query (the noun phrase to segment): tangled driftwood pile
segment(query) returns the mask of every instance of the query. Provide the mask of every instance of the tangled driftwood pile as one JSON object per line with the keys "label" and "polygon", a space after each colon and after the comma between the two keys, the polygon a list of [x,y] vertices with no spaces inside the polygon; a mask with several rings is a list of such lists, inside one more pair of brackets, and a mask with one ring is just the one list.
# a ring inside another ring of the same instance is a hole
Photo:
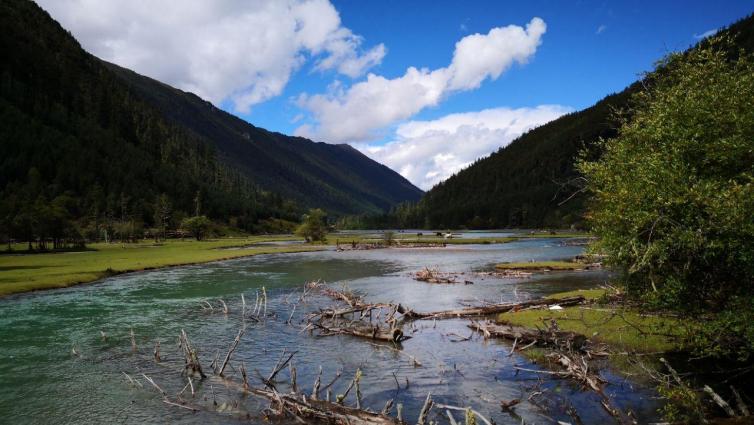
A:
{"label": "tangled driftwood pile", "polygon": [[459,283],[457,278],[457,274],[445,272],[441,272],[435,269],[425,267],[424,269],[414,273],[413,277],[415,280],[429,283],[444,284],[452,284]]}

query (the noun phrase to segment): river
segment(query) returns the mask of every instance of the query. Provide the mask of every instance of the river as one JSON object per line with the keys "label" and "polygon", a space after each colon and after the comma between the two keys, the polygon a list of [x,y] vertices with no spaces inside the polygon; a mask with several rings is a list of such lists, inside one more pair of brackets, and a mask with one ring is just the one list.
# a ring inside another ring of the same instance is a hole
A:
{"label": "river", "polygon": [[[428,391],[437,402],[472,407],[499,424],[522,422],[499,409],[500,400],[523,398],[536,389],[552,395],[548,412],[524,401],[515,410],[528,423],[549,423],[556,419],[571,422],[560,404],[572,404],[585,424],[611,421],[593,394],[581,391],[575,383],[515,371],[514,365],[537,369],[522,355],[509,356],[510,342],[484,340],[479,336],[458,343],[455,335],[468,336],[467,320],[417,321],[406,330],[412,338],[404,342],[401,352],[349,336],[316,337],[301,331],[306,314],[332,304],[332,300],[313,294],[295,310],[291,325],[285,323],[306,282],[320,279],[336,287],[343,284],[366,295],[368,301],[399,302],[418,311],[458,308],[460,302],[513,301],[574,289],[594,287],[607,279],[603,272],[553,273],[526,279],[501,279],[468,274],[474,285],[435,285],[414,281],[409,274],[429,265],[446,271],[465,272],[491,270],[494,264],[505,261],[553,260],[569,258],[583,251],[581,246],[567,246],[557,239],[532,239],[503,244],[448,246],[444,248],[394,249],[266,255],[213,263],[123,275],[92,284],[0,299],[0,423],[164,423],[172,420],[186,423],[262,423],[259,413],[268,403],[245,397],[233,412],[193,412],[163,404],[160,395],[143,380],[145,388],[132,387],[122,372],[140,378],[144,372],[172,396],[187,384],[172,362],[178,361],[177,335],[185,328],[206,369],[218,351],[223,357],[240,326],[237,316],[203,312],[201,302],[226,300],[232,312],[239,310],[241,293],[251,305],[263,286],[270,297],[267,308],[271,315],[263,324],[249,324],[230,365],[245,364],[254,386],[261,386],[255,370],[266,377],[284,350],[297,351],[294,360],[300,385],[310,391],[320,365],[324,369],[322,381],[328,383],[339,369],[344,376],[333,386],[335,393],[342,392],[357,369],[362,370],[363,405],[379,411],[389,398],[404,405],[404,418],[413,423]],[[602,373],[610,382],[606,390],[618,407],[632,410],[641,422],[657,417],[653,391],[607,370]],[[192,402],[211,406],[213,391],[220,407],[239,398],[223,386],[197,383],[199,392],[209,399]],[[157,339],[161,344],[163,365],[155,365],[150,355]],[[135,332],[139,353],[131,353],[129,329]],[[434,411],[433,417],[447,424],[444,412]],[[251,417],[239,417],[237,409],[249,412]],[[409,355],[421,362],[420,368],[412,364]],[[353,393],[345,403],[353,405]],[[100,330],[109,336],[103,342]],[[287,369],[279,377],[287,379]]]}

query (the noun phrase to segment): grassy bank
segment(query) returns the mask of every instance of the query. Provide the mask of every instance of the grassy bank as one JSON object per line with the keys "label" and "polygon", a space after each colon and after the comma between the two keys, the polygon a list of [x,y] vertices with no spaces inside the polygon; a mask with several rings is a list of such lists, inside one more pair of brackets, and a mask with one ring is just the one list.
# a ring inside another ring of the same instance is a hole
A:
{"label": "grassy bank", "polygon": [[292,237],[274,237],[254,236],[253,237],[222,239],[203,241],[184,241],[172,240],[158,244],[150,242],[130,244],[90,244],[88,250],[75,252],[0,255],[0,296],[29,291],[65,287],[81,283],[91,282],[115,274],[172,266],[199,263],[255,255],[273,253],[284,253],[316,250],[322,247],[299,245],[252,245],[264,242],[297,239]]}
{"label": "grassy bank", "polygon": [[568,307],[561,310],[528,310],[504,313],[498,316],[498,321],[531,328],[543,328],[554,319],[561,330],[570,331],[582,334],[596,341],[603,342],[621,350],[649,353],[673,351],[677,348],[677,339],[681,337],[684,328],[677,318],[667,316],[641,313],[634,309],[600,303],[605,294],[605,290],[596,289],[583,291],[572,291],[551,295],[554,299],[578,295],[582,295],[594,301],[593,305]]}
{"label": "grassy bank", "polygon": [[581,263],[566,261],[539,261],[537,262],[523,262],[501,263],[496,265],[495,268],[501,270],[539,271],[563,271],[580,270],[584,269],[585,265]]}

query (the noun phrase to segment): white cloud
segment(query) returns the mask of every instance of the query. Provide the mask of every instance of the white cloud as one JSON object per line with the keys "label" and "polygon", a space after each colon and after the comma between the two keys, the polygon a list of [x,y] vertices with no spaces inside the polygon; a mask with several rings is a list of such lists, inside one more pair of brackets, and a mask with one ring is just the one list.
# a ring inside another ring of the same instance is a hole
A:
{"label": "white cloud", "polygon": [[253,105],[280,94],[291,76],[309,57],[314,57],[316,70],[334,70],[350,77],[357,77],[373,66],[380,63],[386,51],[382,43],[363,53],[362,38],[341,25],[339,14],[329,0],[106,0],[37,0],[52,16],[73,33],[86,49],[104,59],[197,94],[216,103],[229,98],[237,111],[246,112]]}
{"label": "white cloud", "polygon": [[607,26],[603,24],[602,24],[600,25],[599,25],[595,32],[596,35],[598,35],[604,32],[607,28]]}
{"label": "white cloud", "polygon": [[720,30],[718,29],[712,29],[699,34],[693,34],[694,38],[699,39],[704,39],[714,35]]}
{"label": "white cloud", "polygon": [[477,159],[485,156],[506,145],[528,130],[543,124],[571,111],[571,108],[558,105],[544,105],[532,108],[496,108],[473,112],[453,114],[431,121],[413,121],[400,125],[396,132],[396,139],[383,146],[377,146],[365,144],[357,145],[365,154],[395,170],[419,187],[426,190],[469,165]]}
{"label": "white cloud", "polygon": [[523,64],[534,54],[546,29],[545,21],[534,17],[525,28],[513,25],[491,29],[488,34],[475,34],[464,37],[456,43],[452,61],[449,66],[432,70],[409,67],[403,76],[392,79],[370,73],[365,81],[354,84],[347,90],[338,85],[330,89],[327,94],[300,95],[297,104],[311,113],[317,125],[306,124],[296,129],[296,134],[331,142],[353,142],[373,139],[375,131],[398,121],[409,118],[425,108],[437,105],[446,96],[455,92],[476,89],[487,79],[496,79],[515,62]]}

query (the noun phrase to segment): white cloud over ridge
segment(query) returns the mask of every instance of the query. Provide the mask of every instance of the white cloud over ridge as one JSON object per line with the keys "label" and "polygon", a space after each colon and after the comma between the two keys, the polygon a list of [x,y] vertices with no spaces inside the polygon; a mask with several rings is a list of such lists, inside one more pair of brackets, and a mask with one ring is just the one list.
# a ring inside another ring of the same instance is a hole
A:
{"label": "white cloud over ridge", "polygon": [[346,90],[338,84],[326,94],[307,95],[303,93],[298,99],[297,104],[311,113],[317,125],[302,125],[296,130],[296,134],[329,142],[356,142],[373,139],[375,131],[398,121],[407,119],[427,107],[435,106],[446,96],[455,92],[477,89],[485,79],[496,79],[515,62],[523,64],[535,53],[546,30],[546,23],[541,18],[533,18],[524,28],[516,25],[494,28],[486,34],[475,34],[467,36],[457,42],[451,63],[446,67],[432,70],[409,67],[403,76],[392,79],[370,73],[365,81],[354,84]]}
{"label": "white cloud over ridge", "polygon": [[339,14],[329,0],[97,0],[37,0],[52,16],[73,33],[85,48],[97,56],[188,91],[217,103],[229,98],[237,111],[247,112],[250,107],[282,93],[292,73],[310,58],[314,58],[316,71],[333,70],[353,78],[360,76],[369,68],[381,62],[386,52],[385,46],[380,44],[364,52],[361,48],[362,38],[341,25]]}
{"label": "white cloud over ridge", "polygon": [[557,105],[542,105],[534,108],[496,108],[473,112],[450,114],[433,121],[410,121],[399,126],[396,132],[396,139],[382,146],[364,144],[356,146],[365,154],[395,170],[420,188],[427,190],[479,159],[508,144],[523,133],[573,110],[568,107]]}

